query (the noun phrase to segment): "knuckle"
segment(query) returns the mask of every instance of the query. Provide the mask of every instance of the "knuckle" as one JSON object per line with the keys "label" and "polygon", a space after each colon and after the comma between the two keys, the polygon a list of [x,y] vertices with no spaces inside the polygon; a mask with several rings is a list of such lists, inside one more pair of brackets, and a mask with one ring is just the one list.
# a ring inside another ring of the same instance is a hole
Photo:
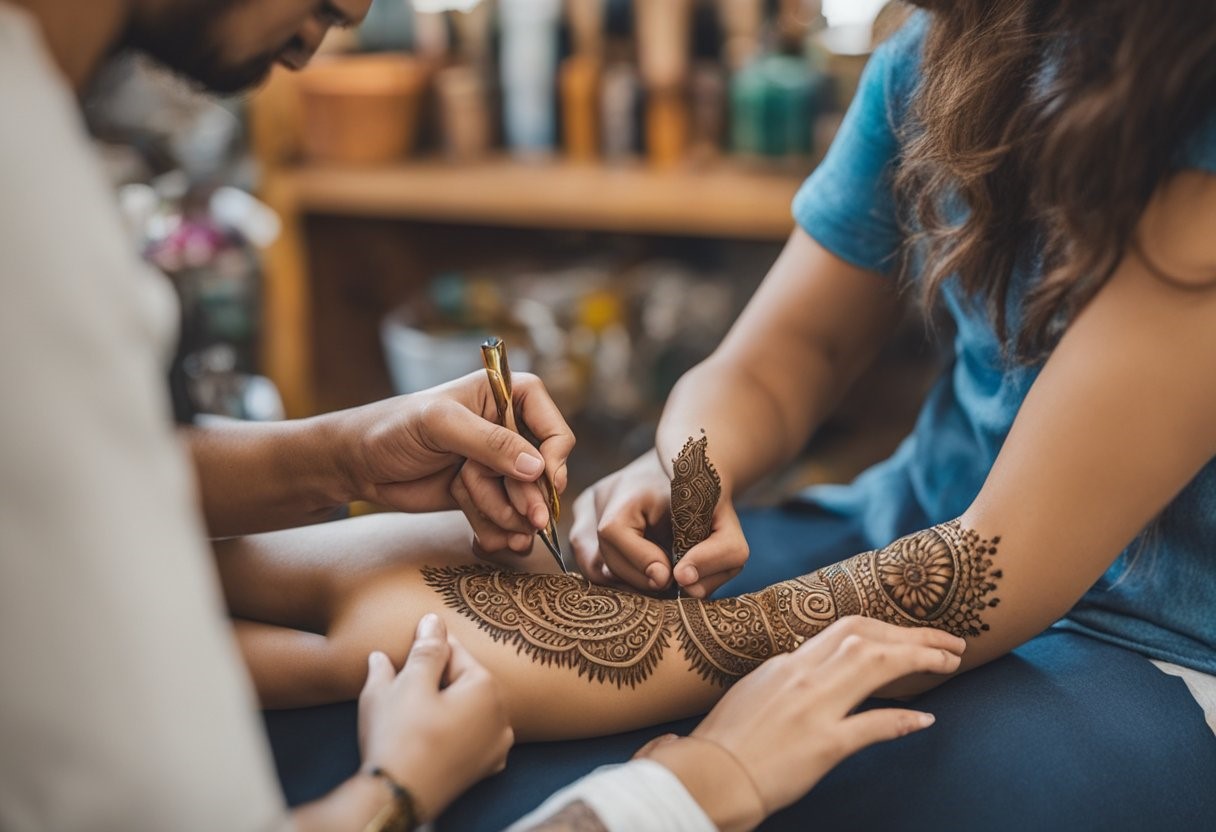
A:
{"label": "knuckle", "polygon": [[434,639],[417,639],[414,643],[411,649],[410,654],[411,658],[418,659],[437,659],[441,657],[445,647],[443,643]]}
{"label": "knuckle", "polygon": [[489,434],[487,438],[487,445],[490,451],[497,454],[508,452],[517,437],[505,428],[495,427]]}
{"label": "knuckle", "polygon": [[442,396],[434,396],[426,399],[419,408],[419,418],[424,424],[431,425],[441,423],[449,417],[452,411],[453,402]]}
{"label": "knuckle", "polygon": [[859,659],[867,649],[867,641],[859,635],[855,633],[849,632],[842,640],[839,648],[842,655],[848,658],[852,658]]}
{"label": "knuckle", "polygon": [[498,506],[495,511],[497,522],[504,527],[508,527],[516,525],[518,521],[518,515],[515,509],[509,503]]}

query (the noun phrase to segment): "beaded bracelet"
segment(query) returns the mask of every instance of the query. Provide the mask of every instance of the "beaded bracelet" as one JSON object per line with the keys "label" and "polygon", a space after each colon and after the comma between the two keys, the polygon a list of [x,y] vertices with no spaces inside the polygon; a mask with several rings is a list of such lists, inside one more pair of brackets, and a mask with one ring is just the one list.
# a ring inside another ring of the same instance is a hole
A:
{"label": "beaded bracelet", "polygon": [[369,775],[383,780],[391,792],[392,800],[380,810],[364,829],[364,832],[413,832],[419,825],[416,804],[412,794],[381,767],[375,766],[368,771]]}

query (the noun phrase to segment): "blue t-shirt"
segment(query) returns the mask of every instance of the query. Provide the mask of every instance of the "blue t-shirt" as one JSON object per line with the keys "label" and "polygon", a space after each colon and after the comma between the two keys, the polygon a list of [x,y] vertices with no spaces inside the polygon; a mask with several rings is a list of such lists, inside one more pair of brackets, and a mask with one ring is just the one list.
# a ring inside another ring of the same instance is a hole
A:
{"label": "blue t-shirt", "polygon": [[[982,309],[964,299],[954,281],[945,282],[942,298],[957,326],[951,364],[933,388],[910,435],[890,458],[866,471],[848,486],[820,486],[805,493],[808,499],[857,520],[875,548],[910,532],[961,516],[978,493],[1041,366],[1012,366],[1004,358],[994,330]],[[1133,543],[1058,625],[1198,670],[1216,674],[1216,462],[1212,460],[1143,535]],[[919,78],[919,60],[929,15],[920,12],[874,54],[832,148],[795,197],[792,210],[798,225],[825,248],[854,265],[883,274],[892,272],[902,240],[892,188],[892,172],[900,151],[900,131]],[[1177,166],[1216,173],[1216,120],[1215,116],[1184,145]],[[1035,256],[1025,257],[1012,279],[1011,318],[1015,319],[1019,295],[1038,275]]]}

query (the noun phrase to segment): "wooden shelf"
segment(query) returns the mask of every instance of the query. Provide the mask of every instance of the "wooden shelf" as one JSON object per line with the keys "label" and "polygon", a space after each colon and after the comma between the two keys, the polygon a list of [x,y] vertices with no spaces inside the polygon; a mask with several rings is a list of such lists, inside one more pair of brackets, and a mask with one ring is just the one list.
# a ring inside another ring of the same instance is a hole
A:
{"label": "wooden shelf", "polygon": [[774,173],[723,163],[708,167],[660,171],[641,165],[620,167],[557,161],[531,164],[500,158],[474,163],[419,161],[390,167],[354,168],[313,165],[277,169],[275,176],[280,187],[301,212],[445,222],[459,224],[715,237],[778,241],[785,239],[793,227],[789,205],[805,173]]}

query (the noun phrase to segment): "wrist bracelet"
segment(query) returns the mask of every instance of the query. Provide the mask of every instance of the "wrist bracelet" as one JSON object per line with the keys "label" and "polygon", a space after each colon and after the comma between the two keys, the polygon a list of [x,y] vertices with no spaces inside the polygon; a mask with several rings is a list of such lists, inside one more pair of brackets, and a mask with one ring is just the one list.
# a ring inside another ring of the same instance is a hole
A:
{"label": "wrist bracelet", "polygon": [[364,828],[363,832],[413,832],[420,824],[415,800],[408,790],[381,767],[375,766],[368,770],[369,776],[383,780],[391,792],[391,802],[385,805]]}
{"label": "wrist bracelet", "polygon": [[693,734],[689,734],[685,738],[699,741],[715,747],[733,761],[735,765],[742,773],[749,784],[759,805],[762,819],[769,817],[769,811],[759,787],[754,777],[736,754],[720,742],[706,737]]}

